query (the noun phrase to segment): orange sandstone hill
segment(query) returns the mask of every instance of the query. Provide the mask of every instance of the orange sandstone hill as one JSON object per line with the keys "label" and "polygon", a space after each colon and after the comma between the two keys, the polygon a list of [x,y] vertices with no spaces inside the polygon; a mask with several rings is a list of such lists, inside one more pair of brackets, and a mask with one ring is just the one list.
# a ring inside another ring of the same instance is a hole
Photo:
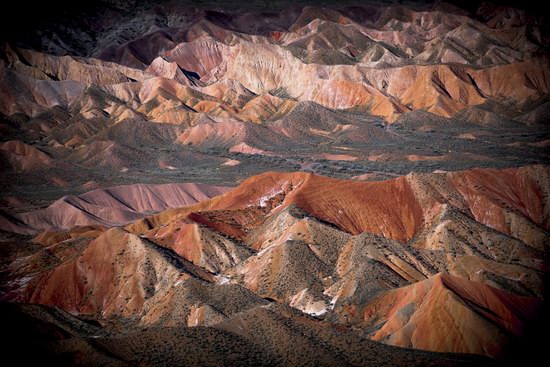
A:
{"label": "orange sandstone hill", "polygon": [[[266,215],[276,215],[292,204],[297,206],[313,216],[352,234],[368,232],[401,241],[408,241],[434,221],[447,205],[481,223],[522,240],[531,246],[542,250],[548,229],[550,212],[545,201],[548,196],[549,168],[541,166],[501,170],[477,170],[432,174],[413,174],[382,182],[367,182],[345,181],[303,173],[268,173],[253,177],[245,181],[234,190],[196,207],[172,210],[147,219],[146,222],[168,224],[191,213],[193,219],[208,227],[221,231],[240,239],[245,239],[252,230],[266,221]],[[256,213],[248,216],[245,208]],[[222,218],[233,217],[226,222]]]}
{"label": "orange sandstone hill", "polygon": [[502,357],[505,352],[503,348],[511,338],[523,336],[526,323],[533,322],[542,305],[542,300],[535,298],[518,296],[500,291],[484,284],[469,281],[440,273],[429,279],[388,293],[374,300],[363,309],[352,310],[370,326],[380,320],[384,324],[371,336],[375,340],[382,340],[389,344],[436,351],[447,350],[490,355],[494,357]]}
{"label": "orange sandstone hill", "polygon": [[545,249],[548,242],[548,166],[533,166],[506,170],[479,170],[410,175],[380,182],[345,181],[301,173],[266,173],[246,180],[235,189],[193,205],[168,210],[121,227],[78,227],[62,232],[44,232],[24,245],[15,245],[13,236],[3,240],[8,256],[4,262],[2,294],[4,301],[42,304],[58,307],[76,315],[97,320],[110,329],[125,319],[139,327],[167,328],[209,325],[232,331],[244,314],[271,305],[283,305],[310,315],[321,328],[340,327],[388,344],[437,352],[474,353],[503,359],[508,345],[523,337],[541,311],[547,267]]}

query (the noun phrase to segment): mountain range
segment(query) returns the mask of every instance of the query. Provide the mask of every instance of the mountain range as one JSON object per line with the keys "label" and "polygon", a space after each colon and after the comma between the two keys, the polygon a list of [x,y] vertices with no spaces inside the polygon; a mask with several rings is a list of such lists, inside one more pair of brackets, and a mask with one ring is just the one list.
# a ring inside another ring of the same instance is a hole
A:
{"label": "mountain range", "polygon": [[104,0],[44,17],[23,31],[5,32],[0,49],[0,316],[9,339],[7,352],[25,362],[39,361],[73,365],[386,365],[489,366],[534,359],[545,351],[537,334],[547,327],[546,299],[550,234],[550,170],[548,163],[550,100],[549,33],[545,16],[514,6],[484,3],[471,9],[443,2],[306,4],[275,1],[268,6],[230,1],[217,3],[170,1],[156,3]]}

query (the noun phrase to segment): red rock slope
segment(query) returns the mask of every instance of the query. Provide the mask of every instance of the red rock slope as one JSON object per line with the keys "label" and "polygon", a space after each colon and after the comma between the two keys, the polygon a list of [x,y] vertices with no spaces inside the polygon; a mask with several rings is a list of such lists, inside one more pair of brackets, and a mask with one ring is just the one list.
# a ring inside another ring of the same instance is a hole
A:
{"label": "red rock slope", "polygon": [[544,232],[549,229],[550,208],[544,197],[548,197],[548,186],[550,171],[547,167],[539,166],[501,170],[483,169],[436,174],[413,174],[382,182],[360,182],[334,179],[306,173],[283,173],[271,172],[249,178],[236,188],[212,200],[193,207],[162,213],[149,219],[152,223],[167,224],[192,213],[191,219],[226,234],[245,239],[248,232],[260,224],[266,214],[276,214],[290,205],[296,205],[315,217],[333,224],[342,230],[354,234],[367,232],[406,242],[428,225],[444,204],[449,204],[483,224],[520,239],[533,246],[540,248],[544,242]]}
{"label": "red rock slope", "polygon": [[[481,169],[445,173],[413,174],[382,182],[345,181],[302,173],[267,173],[246,179],[241,185],[214,198],[137,220],[123,228],[78,227],[64,232],[43,232],[31,242],[5,240],[3,249],[9,255],[3,263],[1,297],[5,301],[42,303],[105,321],[128,317],[140,324],[170,327],[177,325],[211,325],[227,319],[241,310],[275,301],[344,328],[358,328],[376,340],[394,345],[434,351],[484,354],[501,358],[508,344],[521,336],[540,310],[548,267],[544,251],[548,243],[549,186],[550,172],[547,166],[533,166],[503,170]],[[124,202],[124,194],[110,195],[92,195],[96,203]],[[142,202],[134,204],[137,211],[153,206],[153,196],[143,196]]]}
{"label": "red rock slope", "polygon": [[376,324],[381,327],[371,335],[373,339],[394,345],[425,350],[482,354],[498,358],[503,356],[507,344],[524,335],[526,323],[534,320],[542,308],[542,300],[530,297],[522,297],[498,290],[483,284],[469,281],[444,274],[438,274],[430,279],[386,293],[360,309],[354,310],[364,326]]}

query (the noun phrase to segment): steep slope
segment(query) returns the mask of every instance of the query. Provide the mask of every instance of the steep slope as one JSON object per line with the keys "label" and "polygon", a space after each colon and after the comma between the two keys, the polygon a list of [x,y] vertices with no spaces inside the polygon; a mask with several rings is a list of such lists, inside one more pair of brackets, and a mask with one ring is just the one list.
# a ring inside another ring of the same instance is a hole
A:
{"label": "steep slope", "polygon": [[188,206],[221,194],[230,188],[186,183],[182,184],[148,185],[139,184],[95,190],[78,196],[68,196],[58,200],[46,209],[38,210],[28,213],[14,214],[10,217],[21,223],[21,230],[12,227],[11,231],[25,233],[56,229],[69,229],[76,226],[97,225],[112,226],[125,224],[155,212],[178,207]]}
{"label": "steep slope", "polygon": [[[45,232],[30,241],[21,237],[5,240],[6,260],[1,273],[3,300],[46,304],[99,320],[116,328],[122,319],[142,327],[173,327],[223,324],[223,328],[265,347],[266,340],[239,328],[250,319],[261,318],[266,325],[280,319],[280,313],[265,315],[270,306],[294,315],[300,311],[314,317],[305,323],[318,325],[309,332],[314,341],[324,337],[324,330],[336,327],[351,327],[372,338],[393,345],[444,352],[483,354],[502,359],[508,344],[517,342],[537,317],[542,304],[548,270],[545,246],[548,240],[546,187],[548,167],[535,166],[501,170],[481,170],[409,175],[381,182],[344,181],[302,173],[268,173],[249,178],[236,188],[211,199],[140,219],[122,228],[78,227],[62,232]],[[516,218],[511,231],[492,218],[476,215],[483,203],[492,202],[491,211]],[[336,362],[342,357],[332,349],[321,353],[319,359]],[[278,357],[286,347],[268,344],[268,352]],[[300,323],[282,333],[305,332]],[[303,361],[294,351],[282,360]],[[157,201],[144,201],[135,208],[143,210]],[[95,201],[113,199],[105,193]],[[441,309],[447,312],[436,318]],[[506,179],[507,186],[497,183]],[[271,326],[279,330],[277,321]]]}
{"label": "steep slope", "polygon": [[[411,239],[436,213],[441,204],[447,202],[484,224],[520,239],[531,245],[540,249],[547,235],[547,222],[548,202],[540,199],[545,191],[549,173],[547,166],[501,170],[477,170],[420,176],[412,175],[381,182],[362,182],[338,180],[304,173],[266,173],[246,180],[234,190],[195,208],[187,208],[182,211],[169,211],[150,219],[165,224],[175,218],[181,218],[195,211],[200,211],[192,219],[229,235],[244,239],[247,232],[264,221],[253,214],[277,213],[289,205],[295,205],[317,218],[335,225],[342,230],[354,234],[368,232],[403,241]],[[500,217],[508,215],[515,218],[518,227],[512,229],[499,223]],[[491,209],[492,216],[482,216],[476,213],[487,210],[488,205]],[[466,192],[463,180],[475,180],[475,184],[469,184]],[[506,181],[506,191],[493,186]],[[493,178],[489,181],[485,181],[488,175]],[[232,218],[224,223],[224,217]],[[249,207],[247,215],[244,210]]]}
{"label": "steep slope", "polygon": [[[38,261],[43,252],[38,253],[33,257],[29,258],[18,272],[33,272],[32,268],[38,268],[38,274],[34,274],[34,279],[16,294],[9,295],[10,298],[25,302],[57,305],[71,312],[87,314],[122,315],[129,316],[141,313],[148,301],[154,302],[155,289],[171,288],[177,280],[182,280],[196,276],[208,279],[209,275],[202,270],[180,261],[171,254],[163,251],[136,236],[118,228],[114,228],[107,231],[87,244],[81,245],[80,253],[75,247],[73,256],[61,257],[59,253],[49,255],[54,266],[50,270]],[[48,252],[59,246],[53,245]]]}
{"label": "steep slope", "polygon": [[505,352],[506,346],[524,333],[526,323],[535,319],[541,308],[542,301],[535,298],[519,297],[476,282],[472,282],[439,273],[431,279],[389,292],[377,298],[366,306],[350,310],[352,318],[354,314],[365,325],[375,325],[376,331],[373,332],[373,339],[395,345],[435,351],[446,351],[467,353],[484,354],[494,357],[501,357]]}

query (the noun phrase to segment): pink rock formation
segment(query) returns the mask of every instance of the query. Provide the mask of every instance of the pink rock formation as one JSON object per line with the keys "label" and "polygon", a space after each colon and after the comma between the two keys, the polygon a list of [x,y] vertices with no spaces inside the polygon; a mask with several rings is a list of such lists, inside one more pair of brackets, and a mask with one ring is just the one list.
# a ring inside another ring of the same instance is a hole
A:
{"label": "pink rock formation", "polygon": [[[58,200],[47,208],[26,213],[14,214],[13,217],[20,223],[20,227],[10,228],[10,231],[26,233],[30,231],[68,229],[78,226],[94,225],[113,226],[122,225],[136,220],[152,213],[172,208],[182,207],[195,204],[226,192],[230,188],[195,184],[184,184],[149,185],[139,184],[95,190],[79,196],[67,196]],[[2,223],[3,229],[7,229]]]}
{"label": "pink rock formation", "polygon": [[[509,15],[505,9],[491,10],[489,18],[473,19],[455,9],[435,8],[422,11],[401,6],[390,9],[372,8],[331,10],[309,7],[285,11],[286,21],[271,19],[266,31],[256,27],[257,34],[241,31],[247,27],[254,27],[250,20],[266,15],[227,15],[223,22],[198,14],[196,19],[186,26],[155,30],[137,39],[99,51],[97,56],[117,63],[88,58],[50,56],[27,50],[7,48],[1,75],[2,84],[21,84],[24,95],[6,90],[0,100],[0,112],[9,115],[20,112],[33,116],[55,105],[68,106],[88,86],[101,86],[108,94],[119,88],[110,86],[129,83],[138,85],[140,105],[123,105],[115,115],[118,120],[143,115],[152,121],[193,124],[195,111],[259,123],[289,113],[297,101],[314,101],[326,107],[338,109],[362,108],[391,122],[409,110],[425,110],[441,116],[451,117],[464,110],[490,101],[521,110],[550,92],[548,58],[542,50],[542,39],[535,19],[514,15],[522,26],[511,31],[505,20]],[[200,94],[184,91],[175,85],[191,87]],[[157,77],[171,80],[171,87]],[[149,100],[155,102],[143,107]]]}

